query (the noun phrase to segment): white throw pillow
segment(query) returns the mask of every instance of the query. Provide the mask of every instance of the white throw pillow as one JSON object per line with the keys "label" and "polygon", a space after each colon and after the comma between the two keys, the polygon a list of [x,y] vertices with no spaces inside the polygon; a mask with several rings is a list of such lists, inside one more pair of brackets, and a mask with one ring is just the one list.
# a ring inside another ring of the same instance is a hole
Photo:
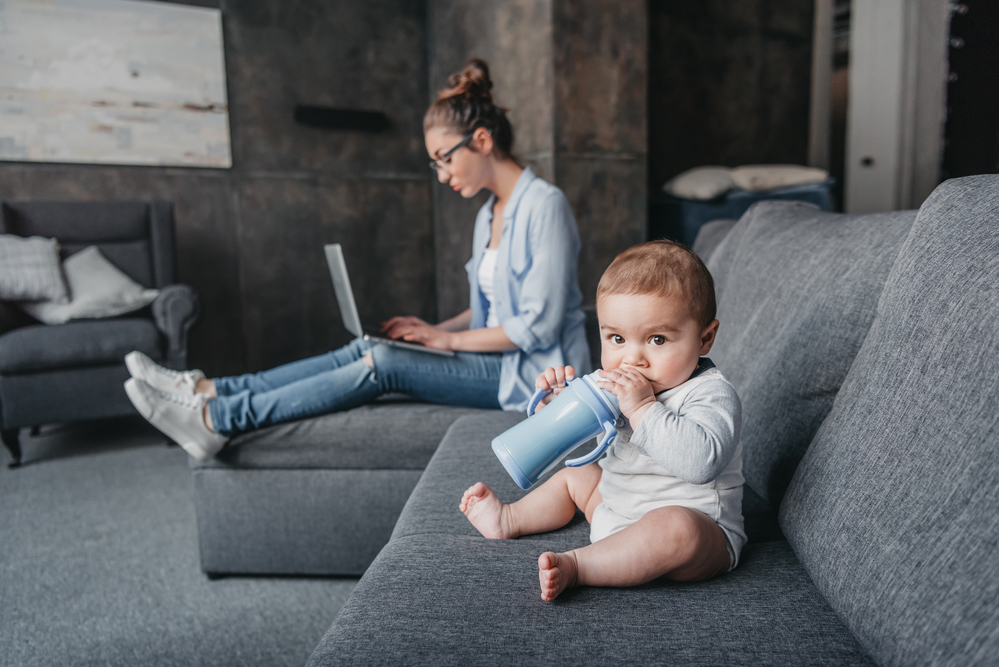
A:
{"label": "white throw pillow", "polygon": [[762,191],[775,188],[817,182],[825,182],[828,178],[828,172],[822,169],[793,165],[747,165],[734,168],[731,172],[731,176],[737,187],[751,191]]}
{"label": "white throw pillow", "polygon": [[663,187],[664,191],[675,196],[688,199],[706,200],[715,198],[731,189],[735,186],[729,168],[723,167],[708,166],[691,169],[680,174],[669,181]]}
{"label": "white throw pillow", "polygon": [[160,291],[153,289],[146,289],[123,273],[106,259],[95,246],[90,246],[66,259],[62,266],[72,297],[68,304],[44,303],[20,303],[21,309],[46,324],[59,324],[76,319],[112,317],[137,310],[151,303]]}
{"label": "white throw pillow", "polygon": [[0,234],[0,300],[19,301],[50,301],[64,303],[69,301],[67,287],[61,271],[58,242],[54,239],[48,239],[36,236],[26,238],[9,234]]}

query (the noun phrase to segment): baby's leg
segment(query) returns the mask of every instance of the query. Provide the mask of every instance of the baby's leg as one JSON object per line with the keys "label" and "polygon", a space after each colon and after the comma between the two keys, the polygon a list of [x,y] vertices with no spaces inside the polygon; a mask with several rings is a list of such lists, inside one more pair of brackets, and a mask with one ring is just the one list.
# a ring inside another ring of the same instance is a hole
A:
{"label": "baby's leg", "polygon": [[669,506],[652,510],[631,526],[586,547],[561,554],[546,552],[539,557],[539,574],[543,600],[553,600],[566,588],[582,585],[624,587],[642,584],[662,576],[678,581],[699,581],[711,578],[727,571],[731,565],[725,535],[718,525],[702,512],[678,506]]}
{"label": "baby's leg", "polygon": [[592,464],[577,468],[564,468],[539,487],[517,502],[508,505],[502,504],[491,488],[480,482],[467,489],[461,500],[459,508],[482,535],[488,538],[501,539],[515,538],[521,535],[545,532],[564,526],[572,519],[577,508],[583,511],[588,521],[592,517],[593,511],[601,501],[597,486],[602,472],[598,465]]}

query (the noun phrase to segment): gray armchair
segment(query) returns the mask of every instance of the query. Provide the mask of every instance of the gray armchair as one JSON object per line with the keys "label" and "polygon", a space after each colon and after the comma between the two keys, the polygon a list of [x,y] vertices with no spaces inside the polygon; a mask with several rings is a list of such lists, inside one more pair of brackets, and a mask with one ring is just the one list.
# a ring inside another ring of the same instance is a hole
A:
{"label": "gray armchair", "polygon": [[171,202],[108,202],[80,203],[34,202],[0,202],[0,233],[58,238],[63,258],[93,244],[122,271],[144,286],[161,290],[150,308],[118,318],[73,321],[62,325],[41,325],[11,306],[0,302],[0,434],[12,457],[11,468],[20,464],[19,429],[51,423],[68,422],[136,414],[122,387],[129,376],[123,358],[131,350],[140,350],[160,363],[176,369],[186,368],[188,333],[200,318],[200,302],[193,288],[175,283],[173,208]]}

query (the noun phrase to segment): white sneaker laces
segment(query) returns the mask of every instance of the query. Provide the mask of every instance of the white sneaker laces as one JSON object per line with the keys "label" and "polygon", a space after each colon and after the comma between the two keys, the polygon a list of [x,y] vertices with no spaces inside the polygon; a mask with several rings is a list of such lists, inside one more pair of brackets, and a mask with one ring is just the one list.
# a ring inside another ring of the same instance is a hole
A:
{"label": "white sneaker laces", "polygon": [[159,373],[175,379],[182,379],[185,375],[186,371],[179,371],[163,366],[157,365],[154,369],[159,372]]}
{"label": "white sneaker laces", "polygon": [[185,408],[192,409],[197,409],[202,408],[207,400],[206,394],[194,393],[189,395],[172,392],[165,392],[153,387],[149,388],[162,400],[175,403]]}
{"label": "white sneaker laces", "polygon": [[193,390],[198,380],[199,372],[187,370],[180,371],[156,364],[152,369],[155,373],[165,376],[173,381],[177,387],[184,386],[189,387]]}

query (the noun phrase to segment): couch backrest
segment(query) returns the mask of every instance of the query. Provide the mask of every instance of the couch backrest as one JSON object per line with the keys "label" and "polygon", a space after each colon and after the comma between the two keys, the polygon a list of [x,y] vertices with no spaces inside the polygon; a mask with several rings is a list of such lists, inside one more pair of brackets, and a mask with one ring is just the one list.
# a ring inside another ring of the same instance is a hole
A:
{"label": "couch backrest", "polygon": [[709,259],[714,251],[728,235],[732,228],[738,221],[734,219],[719,219],[704,224],[699,230],[691,249],[696,254],[706,263]]}
{"label": "couch backrest", "polygon": [[743,471],[748,485],[776,508],[802,455],[828,412],[875,315],[877,301],[887,275],[916,215],[915,211],[859,216],[824,212],[811,205],[795,202],[765,202],[754,205],[715,247],[706,261],[716,281],[720,330],[710,356],[735,387],[743,404]]}
{"label": "couch backrest", "polygon": [[923,205],[885,285],[874,322],[830,412],[800,464],[781,507],[780,520],[784,532],[815,584],[867,649],[882,664],[993,664],[999,654],[999,175],[954,179],[941,185]]}
{"label": "couch backrest", "polygon": [[168,202],[3,202],[0,208],[0,232],[25,236],[39,236],[59,239],[63,258],[91,245],[96,245],[109,260],[130,277],[147,287],[161,287],[174,283],[174,248],[172,203]]}

